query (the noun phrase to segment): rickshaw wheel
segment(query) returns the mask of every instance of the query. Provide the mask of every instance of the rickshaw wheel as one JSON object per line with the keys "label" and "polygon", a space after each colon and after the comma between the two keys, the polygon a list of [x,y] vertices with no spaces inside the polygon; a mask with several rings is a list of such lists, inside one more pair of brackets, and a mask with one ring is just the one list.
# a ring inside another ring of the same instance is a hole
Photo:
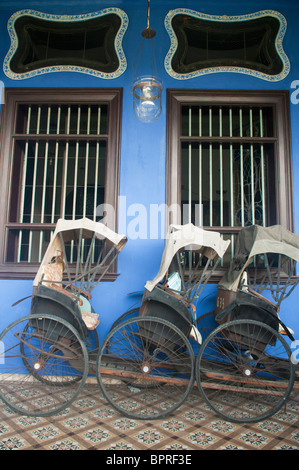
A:
{"label": "rickshaw wheel", "polygon": [[129,310],[125,312],[119,317],[115,320],[110,329],[111,332],[115,327],[116,327],[122,323],[130,319],[138,317],[139,313],[140,307],[138,307]]}
{"label": "rickshaw wheel", "polygon": [[8,326],[0,335],[1,348],[0,355],[1,372],[0,377],[0,397],[12,410],[23,415],[32,416],[50,416],[63,410],[73,402],[83,388],[88,372],[88,355],[86,347],[76,330],[65,320],[46,314],[33,314],[17,320]]}
{"label": "rickshaw wheel", "polygon": [[109,332],[102,345],[97,360],[97,377],[100,389],[107,400],[113,407],[127,417],[139,419],[152,419],[164,417],[179,407],[187,397],[194,384],[194,355],[190,343],[183,333],[173,324],[162,319],[150,317],[139,317],[124,322]]}
{"label": "rickshaw wheel", "polygon": [[[112,325],[110,329],[110,331],[111,331],[122,323],[123,323],[128,320],[138,317],[140,309],[140,307],[136,307],[138,308],[131,309],[125,312],[119,317],[115,321]],[[150,388],[150,384],[143,384],[141,380],[139,379],[130,378],[126,380],[123,381],[132,386],[136,385],[140,388],[145,386],[146,388]],[[109,354],[109,340],[106,344],[106,353]]]}
{"label": "rickshaw wheel", "polygon": [[292,390],[295,376],[294,366],[291,361],[291,351],[287,343],[274,329],[263,323],[251,320],[235,320],[222,325],[215,329],[205,340],[198,354],[196,364],[196,377],[198,388],[206,402],[214,411],[227,420],[240,423],[257,422],[272,416],[284,405]]}
{"label": "rickshaw wheel", "polygon": [[[38,380],[44,383],[51,385],[53,384],[53,379],[47,377],[39,374],[32,366],[26,357],[25,348],[25,343],[21,341],[20,346],[23,361],[28,371]],[[88,352],[88,357],[92,357],[98,353],[99,345],[99,341],[98,334],[96,330],[90,330],[88,338],[84,342]],[[81,376],[77,375],[71,380],[66,380],[63,384],[61,381],[61,385],[68,386],[73,385],[73,382],[77,382],[81,381]],[[31,330],[30,322],[29,324],[28,322],[24,329],[24,334],[28,334]]]}
{"label": "rickshaw wheel", "polygon": [[[28,360],[26,356],[26,343],[21,340],[20,345],[21,355],[25,366],[28,371],[39,381],[49,385],[53,385],[53,379],[51,376],[41,375],[38,370],[35,369],[36,365],[32,365],[31,360]],[[88,352],[88,356],[93,353],[98,352],[99,346],[99,340],[98,335],[96,331],[90,331],[87,340],[84,342]],[[61,386],[65,386],[67,387],[71,385],[75,382],[81,382],[81,376],[77,374],[72,380],[68,377],[64,383],[61,379]],[[29,335],[32,331],[32,327],[30,326],[30,322],[28,322],[24,329],[23,334],[24,338]]]}

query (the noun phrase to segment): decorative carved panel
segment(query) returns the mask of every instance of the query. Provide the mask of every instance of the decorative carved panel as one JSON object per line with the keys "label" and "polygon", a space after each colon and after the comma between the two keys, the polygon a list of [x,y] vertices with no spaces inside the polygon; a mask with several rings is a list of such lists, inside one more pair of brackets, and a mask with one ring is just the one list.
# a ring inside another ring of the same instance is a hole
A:
{"label": "decorative carved panel", "polygon": [[117,8],[108,8],[99,12],[73,16],[45,14],[31,10],[24,10],[14,13],[8,23],[8,29],[11,40],[11,45],[4,61],[4,71],[9,78],[16,79],[24,79],[45,73],[61,71],[68,71],[86,73],[102,78],[112,79],[122,74],[126,68],[126,60],[122,47],[122,40],[128,24],[128,19],[125,13]]}
{"label": "decorative carved panel", "polygon": [[166,57],[165,66],[168,73],[176,79],[187,79],[210,73],[221,72],[235,72],[249,74],[265,80],[276,81],[283,79],[289,72],[289,61],[283,50],[282,42],[286,29],[286,21],[282,14],[272,10],[268,10],[241,16],[212,16],[185,9],[171,10],[164,21],[171,40],[171,46]]}

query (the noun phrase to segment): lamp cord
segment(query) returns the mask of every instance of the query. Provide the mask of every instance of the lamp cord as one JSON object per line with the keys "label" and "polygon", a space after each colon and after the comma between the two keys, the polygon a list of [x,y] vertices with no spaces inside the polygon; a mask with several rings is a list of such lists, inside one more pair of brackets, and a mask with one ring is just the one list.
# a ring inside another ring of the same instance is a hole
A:
{"label": "lamp cord", "polygon": [[150,24],[150,0],[148,0],[148,7],[147,22],[147,27],[149,30]]}
{"label": "lamp cord", "polygon": [[[141,56],[142,51],[144,42],[144,39],[152,39],[155,35],[156,34],[154,30],[150,28],[150,0],[148,0],[147,24],[147,28],[144,30],[142,32],[143,39],[140,47],[138,51],[137,52],[135,58],[138,54],[138,57],[136,67],[134,71],[134,77],[133,82],[135,79],[137,74],[137,70],[139,65],[139,61]],[[152,70],[154,69],[157,76],[157,67],[155,55],[153,42],[151,40],[151,49],[152,53],[151,62],[151,66]],[[154,76],[153,72],[151,76]]]}

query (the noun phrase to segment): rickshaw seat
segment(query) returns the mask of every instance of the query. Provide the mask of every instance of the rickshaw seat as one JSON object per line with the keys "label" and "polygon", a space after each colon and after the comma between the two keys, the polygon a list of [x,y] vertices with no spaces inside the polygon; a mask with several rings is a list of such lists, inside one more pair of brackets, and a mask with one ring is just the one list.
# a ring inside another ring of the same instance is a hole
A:
{"label": "rickshaw seat", "polygon": [[255,290],[248,287],[248,292],[249,292],[253,295],[255,295],[259,298],[266,302],[268,302],[271,306],[275,308],[278,313],[280,310],[280,308],[275,304],[265,297],[263,296],[259,293],[255,291]]}
{"label": "rickshaw seat", "polygon": [[[237,294],[236,299],[232,302],[226,307],[215,315],[216,322],[220,323],[232,320],[228,315],[236,309],[242,306],[256,309],[256,312],[260,311],[262,315],[264,313],[268,315],[270,319],[272,318],[275,324],[269,324],[276,330],[276,323],[278,332],[281,326],[289,338],[294,341],[293,337],[292,332],[281,320],[278,315],[277,310],[275,305],[267,299],[262,296],[254,296],[255,292],[238,291]],[[263,316],[260,321],[263,321]]]}
{"label": "rickshaw seat", "polygon": [[91,311],[91,306],[89,301],[91,297],[91,295],[87,293],[83,292],[80,294],[84,294],[79,296],[69,291],[63,287],[63,275],[64,265],[62,261],[57,257],[55,261],[43,267],[42,283],[47,285],[47,287],[54,289],[72,298],[73,300],[78,302],[81,312],[83,320],[88,330],[92,330],[96,328],[99,324],[99,315]]}
{"label": "rickshaw seat", "polygon": [[139,314],[139,316],[157,316],[174,324],[188,336],[192,325],[192,315],[185,301],[176,293],[174,293],[170,290],[156,286],[151,292],[145,290]]}

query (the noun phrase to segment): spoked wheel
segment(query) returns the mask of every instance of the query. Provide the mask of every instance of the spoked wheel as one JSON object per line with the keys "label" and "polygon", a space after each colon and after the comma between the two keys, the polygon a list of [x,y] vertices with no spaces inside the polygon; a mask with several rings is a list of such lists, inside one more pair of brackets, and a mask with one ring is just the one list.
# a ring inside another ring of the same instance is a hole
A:
{"label": "spoked wheel", "polygon": [[[29,372],[38,380],[44,383],[53,384],[53,379],[52,375],[39,374],[40,365],[37,363],[32,364],[31,358],[27,359],[27,350],[26,352],[27,342],[22,340],[20,343],[20,348],[21,354],[24,364]],[[90,331],[87,339],[84,343],[87,349],[88,353],[88,358],[94,355],[96,356],[98,352],[99,348],[99,341],[97,332],[94,330]],[[32,322],[32,316],[29,316],[30,320],[25,327],[23,333],[23,337],[25,338],[30,335],[34,334],[35,326]],[[60,381],[61,385],[68,386],[75,382],[81,382],[81,375],[79,374],[74,375],[72,381],[69,375],[66,381]],[[51,351],[52,353],[56,352],[62,354],[59,348],[51,344]],[[84,367],[80,367],[80,369],[84,372]]]}
{"label": "spoked wheel", "polygon": [[110,331],[111,331],[119,325],[130,319],[138,317],[140,308],[138,307],[129,310],[125,312],[119,317],[115,320],[110,329]]}
{"label": "spoked wheel", "polygon": [[24,415],[33,416],[49,416],[61,411],[71,404],[78,395],[84,385],[88,372],[88,355],[86,347],[76,330],[66,321],[53,316],[42,314],[35,314],[20,318],[7,327],[0,335],[0,398],[15,411]]}
{"label": "spoked wheel", "polygon": [[[131,319],[138,318],[140,308],[139,307],[127,311],[118,318],[117,319],[112,325],[110,329],[110,331],[118,327],[121,323],[125,323],[127,321]],[[126,380],[125,379],[121,379],[132,386],[136,385],[140,388],[145,386],[147,388],[151,387],[150,386],[148,382],[146,383],[140,379],[138,378],[134,380],[135,379],[131,377]],[[110,341],[109,339],[106,343],[106,354],[109,354],[110,350]],[[114,344],[113,335],[112,338],[112,349],[114,348]]]}
{"label": "spoked wheel", "polygon": [[104,396],[113,407],[126,416],[138,419],[151,419],[160,418],[169,414],[179,407],[185,400],[194,384],[194,355],[191,347],[187,339],[180,330],[170,323],[161,319],[149,317],[140,317],[124,322],[109,333],[103,343],[97,361],[97,374],[98,382]]}
{"label": "spoked wheel", "polygon": [[286,401],[292,390],[295,375],[294,366],[291,361],[291,351],[284,339],[275,330],[263,323],[247,320],[235,320],[222,325],[215,329],[205,340],[197,358],[196,367],[196,378],[198,387],[202,395],[210,407],[224,418],[230,421],[242,423],[249,422],[256,422],[268,418],[278,411]]}

